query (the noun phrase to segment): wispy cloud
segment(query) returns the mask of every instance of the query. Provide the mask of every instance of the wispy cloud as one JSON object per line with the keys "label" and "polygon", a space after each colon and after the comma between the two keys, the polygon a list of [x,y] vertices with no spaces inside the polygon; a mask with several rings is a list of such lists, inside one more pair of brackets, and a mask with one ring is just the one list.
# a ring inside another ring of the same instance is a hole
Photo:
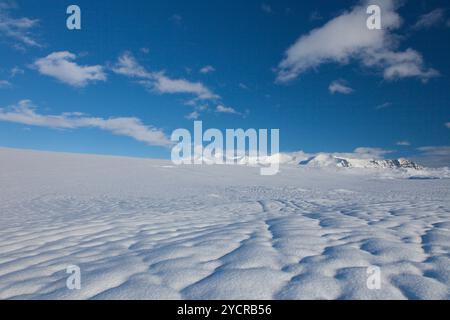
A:
{"label": "wispy cloud", "polygon": [[18,8],[16,2],[6,1],[0,3],[0,35],[13,41],[11,44],[15,49],[24,50],[28,47],[40,47],[42,46],[38,40],[33,32],[38,25],[39,24],[39,20],[26,17],[15,18],[11,16],[11,11]]}
{"label": "wispy cloud", "polygon": [[118,61],[113,65],[112,69],[115,73],[129,77],[133,78],[137,78],[152,79],[152,73],[148,72],[144,67],[140,65],[133,55],[127,51],[118,57]]}
{"label": "wispy cloud", "polygon": [[200,100],[213,100],[221,98],[214,93],[203,84],[199,82],[192,82],[185,79],[173,79],[168,77],[162,72],[158,72],[153,75],[154,82],[152,86],[154,90],[160,93],[165,93],[172,94],[183,93],[192,94],[196,96]]}
{"label": "wispy cloud", "polygon": [[350,94],[354,92],[354,90],[348,86],[346,81],[341,79],[340,79],[332,82],[329,86],[329,92],[332,94],[338,93],[345,94]]}
{"label": "wispy cloud", "polygon": [[420,16],[415,24],[414,23],[413,29],[419,30],[420,29],[428,29],[437,25],[445,21],[445,9],[439,8],[436,9],[428,13],[424,14]]}
{"label": "wispy cloud", "polygon": [[382,30],[369,30],[366,26],[367,15],[366,10],[368,2],[364,1],[350,10],[345,12],[329,21],[324,25],[300,37],[285,53],[284,59],[279,63],[277,70],[277,83],[284,83],[294,80],[302,74],[323,64],[330,63],[347,64],[352,61],[356,61],[366,67],[375,68],[382,71],[383,77],[388,80],[394,80],[409,77],[414,77],[425,81],[440,74],[435,70],[425,67],[421,53],[409,48],[405,51],[397,51],[398,37],[392,31],[400,27],[402,19],[396,12],[397,1],[389,0],[376,0],[369,4],[380,4],[383,13],[382,20],[383,26]]}
{"label": "wispy cloud", "polygon": [[391,107],[392,105],[392,103],[390,102],[386,102],[384,103],[383,103],[375,107],[376,110],[379,110]]}
{"label": "wispy cloud", "polygon": [[107,77],[102,66],[98,65],[86,66],[88,65],[79,65],[74,61],[77,57],[76,55],[67,51],[61,51],[59,52],[54,52],[43,58],[38,59],[33,63],[32,67],[36,69],[41,74],[52,77],[63,83],[76,87],[84,87],[92,82],[102,81],[106,81]]}
{"label": "wispy cloud", "polygon": [[26,72],[23,69],[16,66],[11,69],[10,74],[11,77],[15,77],[15,76],[24,74]]}
{"label": "wispy cloud", "polygon": [[103,130],[108,131],[116,135],[127,136],[132,138],[138,141],[146,143],[153,146],[170,146],[172,143],[162,130],[143,124],[140,119],[133,117],[120,117],[112,118],[88,117],[79,112],[65,113],[58,115],[44,115],[36,112],[36,108],[30,100],[20,100],[17,104],[4,109],[0,107],[0,121],[4,121],[34,126],[44,127],[56,129],[97,128]]}
{"label": "wispy cloud", "polygon": [[448,122],[444,125],[446,125],[446,127],[450,129],[450,122]]}
{"label": "wispy cloud", "polygon": [[112,68],[113,72],[129,77],[141,79],[137,82],[149,89],[162,94],[192,94],[199,100],[211,100],[220,99],[220,97],[200,82],[194,82],[184,79],[174,79],[169,77],[163,72],[151,72],[145,69],[135,58],[130,52],[124,52],[119,58]]}
{"label": "wispy cloud", "polygon": [[209,65],[203,67],[198,71],[203,74],[207,74],[215,71],[215,68],[213,66]]}
{"label": "wispy cloud", "polygon": [[238,85],[240,88],[245,90],[249,90],[249,88],[246,84],[242,83],[238,83],[240,84]]}

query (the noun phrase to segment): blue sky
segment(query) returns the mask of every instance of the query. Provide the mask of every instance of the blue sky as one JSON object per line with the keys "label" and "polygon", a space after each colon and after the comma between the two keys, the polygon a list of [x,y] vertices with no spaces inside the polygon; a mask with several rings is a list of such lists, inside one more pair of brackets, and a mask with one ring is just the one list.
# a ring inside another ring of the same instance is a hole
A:
{"label": "blue sky", "polygon": [[365,1],[177,1],[74,1],[82,10],[82,30],[66,29],[66,9],[72,2],[51,0],[25,1],[0,1],[0,146],[46,150],[163,158],[171,156],[166,139],[175,128],[192,128],[194,119],[202,120],[204,128],[280,128],[280,151],[333,152],[350,152],[360,147],[377,148],[379,156],[393,157],[408,156],[435,165],[450,164],[450,7],[447,1],[403,1],[403,5],[391,0],[371,1],[381,5],[383,30],[369,31],[365,25]]}

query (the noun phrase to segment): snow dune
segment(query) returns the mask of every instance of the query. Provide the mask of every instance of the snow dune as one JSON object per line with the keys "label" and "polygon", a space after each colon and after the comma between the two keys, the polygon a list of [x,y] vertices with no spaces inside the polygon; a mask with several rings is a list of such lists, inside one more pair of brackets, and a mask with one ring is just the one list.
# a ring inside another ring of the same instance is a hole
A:
{"label": "snow dune", "polygon": [[[356,170],[345,171],[305,168],[289,165],[282,166],[280,174],[273,176],[259,176],[259,168],[240,166],[173,166],[169,161],[51,153],[0,149],[0,299],[344,299],[450,299],[450,179],[407,179],[401,174],[392,174],[386,171]],[[81,290],[66,289],[67,265],[78,265],[81,269]],[[380,266],[382,278],[381,290],[369,290],[366,285],[367,266]]]}

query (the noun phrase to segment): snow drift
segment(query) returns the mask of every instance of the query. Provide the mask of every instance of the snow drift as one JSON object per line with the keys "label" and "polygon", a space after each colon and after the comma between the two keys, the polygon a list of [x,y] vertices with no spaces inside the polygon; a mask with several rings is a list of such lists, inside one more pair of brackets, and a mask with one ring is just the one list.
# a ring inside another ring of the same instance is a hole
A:
{"label": "snow drift", "polygon": [[[51,153],[0,149],[0,299],[449,299],[450,277],[450,179],[407,179],[391,170],[356,169],[334,170],[286,164],[277,176],[260,176],[258,168],[247,166],[173,166],[169,161]],[[66,267],[77,264],[81,270],[81,290],[69,290],[66,286]],[[381,271],[381,289],[372,291],[366,286],[368,266],[379,266]]]}

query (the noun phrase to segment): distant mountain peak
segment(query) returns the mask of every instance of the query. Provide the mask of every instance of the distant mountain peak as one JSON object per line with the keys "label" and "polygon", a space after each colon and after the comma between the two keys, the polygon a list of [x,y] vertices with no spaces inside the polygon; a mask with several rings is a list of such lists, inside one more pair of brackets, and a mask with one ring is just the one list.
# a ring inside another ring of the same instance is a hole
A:
{"label": "distant mountain peak", "polygon": [[354,168],[372,168],[395,169],[409,169],[420,170],[424,168],[414,162],[404,158],[396,159],[362,159],[348,158],[338,157],[331,154],[321,153],[299,162],[299,165],[307,166],[312,167],[331,167]]}

